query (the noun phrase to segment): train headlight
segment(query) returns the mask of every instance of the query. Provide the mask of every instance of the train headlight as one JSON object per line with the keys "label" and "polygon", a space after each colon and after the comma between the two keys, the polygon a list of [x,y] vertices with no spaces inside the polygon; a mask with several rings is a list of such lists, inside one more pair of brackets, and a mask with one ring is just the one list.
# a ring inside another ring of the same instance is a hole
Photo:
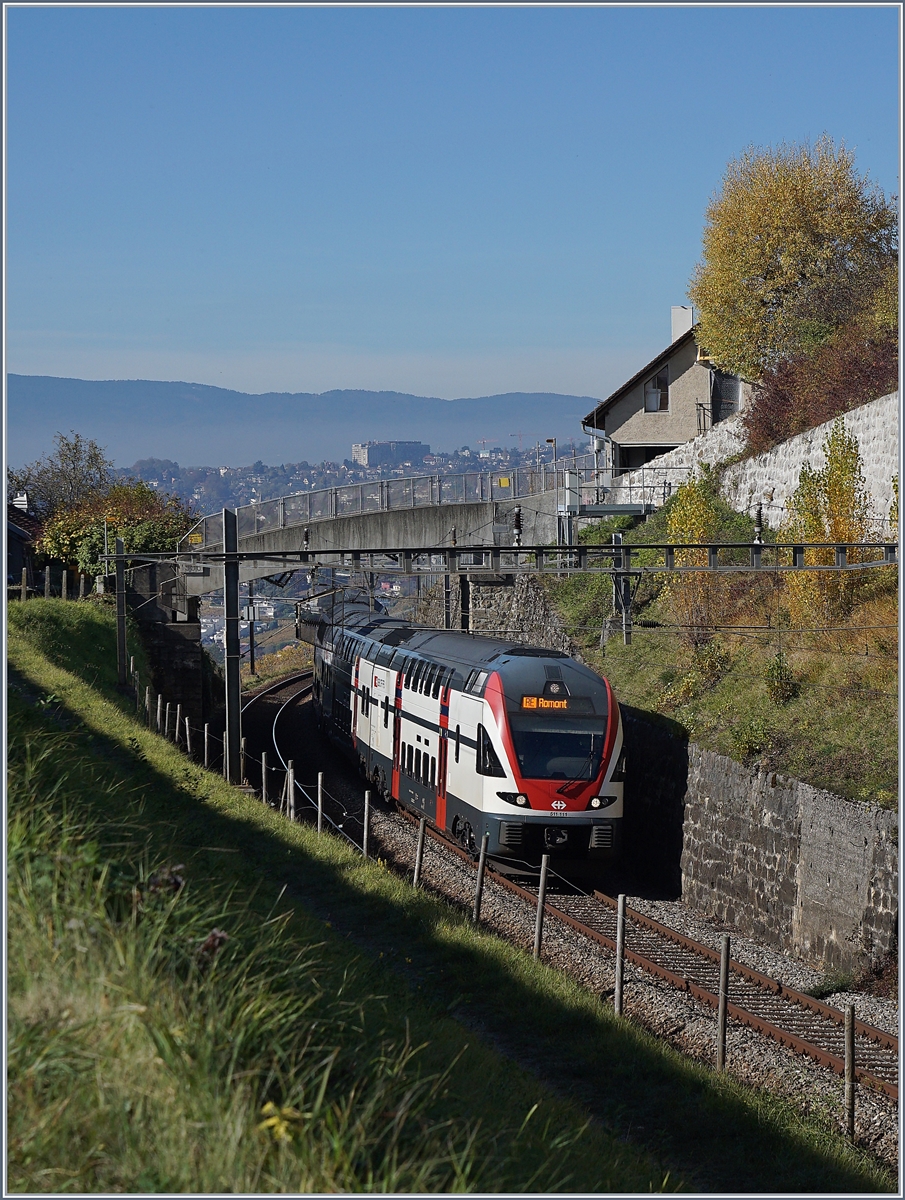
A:
{"label": "train headlight", "polygon": [[606,808],[615,803],[618,797],[616,796],[599,796],[591,798],[590,807],[596,809]]}
{"label": "train headlight", "polygon": [[508,803],[522,807],[529,807],[529,802],[528,797],[523,793],[497,791],[497,795],[502,799]]}

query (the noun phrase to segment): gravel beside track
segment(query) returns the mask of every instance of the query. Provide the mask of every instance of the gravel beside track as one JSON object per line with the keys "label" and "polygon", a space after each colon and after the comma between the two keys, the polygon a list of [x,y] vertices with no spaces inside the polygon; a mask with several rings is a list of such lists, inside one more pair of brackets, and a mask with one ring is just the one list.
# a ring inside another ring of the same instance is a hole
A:
{"label": "gravel beside track", "polygon": [[[788,1098],[804,1111],[818,1114],[843,1132],[843,1080],[827,1069],[729,1020],[727,1039],[727,1070],[745,1082]],[[690,996],[679,992],[625,963],[625,1016],[693,1058],[715,1063],[716,1013]],[[629,906],[717,950],[722,932],[731,932],[733,958],[797,990],[808,991],[823,977],[817,971],[701,916],[679,901],[658,901],[629,896]],[[327,789],[351,814],[361,815],[365,785],[349,762],[332,752],[314,732],[313,711],[306,698],[281,716],[279,734],[285,757],[294,757],[298,781],[309,784],[323,770]],[[614,955],[588,938],[548,915],[544,925],[543,961],[567,973],[606,1002],[611,1002],[615,976]],[[856,1095],[856,1141],[890,1167],[898,1166],[898,1108],[890,1099],[859,1086]],[[533,944],[536,909],[487,877],[481,915],[483,927],[530,951]],[[371,801],[371,851],[401,873],[412,875],[418,827],[382,802]],[[421,885],[470,910],[474,899],[475,869],[427,837],[422,868]],[[825,1002],[837,1008],[853,1003],[858,1018],[894,1034],[899,1033],[897,1005],[859,992],[830,995]],[[254,720],[243,726],[254,758],[265,748],[277,762],[268,730],[275,711],[299,684],[261,698]],[[503,1047],[511,1056],[531,1066],[523,1046]],[[465,1009],[453,1013],[467,1025],[476,1023]],[[555,879],[547,898],[555,904]],[[353,821],[347,825],[350,832],[361,825]]]}

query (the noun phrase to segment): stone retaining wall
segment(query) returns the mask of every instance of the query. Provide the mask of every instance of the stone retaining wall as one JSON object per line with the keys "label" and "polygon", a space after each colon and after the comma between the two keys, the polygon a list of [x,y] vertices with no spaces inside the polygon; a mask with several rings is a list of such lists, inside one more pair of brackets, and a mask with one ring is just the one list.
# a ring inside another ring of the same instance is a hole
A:
{"label": "stone retaining wall", "polygon": [[897,814],[849,800],[776,773],[751,768],[691,744],[684,812],[681,868],[683,897],[697,909],[752,935],[764,938],[817,967],[855,970],[880,957],[896,945],[898,904]]}
{"label": "stone retaining wall", "polygon": [[[758,502],[763,504],[764,521],[772,528],[778,528],[783,515],[785,503],[797,487],[802,466],[807,462],[817,470],[825,464],[822,445],[833,423],[829,422],[790,439],[768,452],[736,463],[726,469],[721,482],[721,495],[736,511],[751,511]],[[651,503],[662,503],[664,480],[673,490],[688,477],[688,472],[704,463],[716,464],[741,452],[746,444],[741,414],[737,414],[682,446],[655,459],[644,468],[621,477],[619,486],[611,490],[607,498],[614,503],[638,501],[644,492]],[[877,520],[886,520],[892,499],[892,477],[898,470],[900,413],[898,393],[893,393],[843,414],[846,427],[858,440],[864,466],[865,483],[873,499]]]}

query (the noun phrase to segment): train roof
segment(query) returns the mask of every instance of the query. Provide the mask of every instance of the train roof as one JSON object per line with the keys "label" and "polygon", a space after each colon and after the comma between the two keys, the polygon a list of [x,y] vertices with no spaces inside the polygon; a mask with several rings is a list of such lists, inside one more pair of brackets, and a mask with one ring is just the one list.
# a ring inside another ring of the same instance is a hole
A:
{"label": "train roof", "polygon": [[359,610],[346,613],[342,627],[345,632],[358,635],[387,646],[399,647],[432,661],[471,669],[504,656],[524,656],[553,659],[568,658],[563,652],[543,647],[529,646],[508,640],[456,630],[436,630],[372,612]]}

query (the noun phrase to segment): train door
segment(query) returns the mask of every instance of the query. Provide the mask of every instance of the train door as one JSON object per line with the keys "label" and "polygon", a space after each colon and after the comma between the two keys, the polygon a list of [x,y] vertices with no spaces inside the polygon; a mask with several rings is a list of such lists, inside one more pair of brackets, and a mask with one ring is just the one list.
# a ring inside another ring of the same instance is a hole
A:
{"label": "train door", "polygon": [[393,717],[392,673],[381,667],[368,667],[365,673],[369,694],[369,719],[368,738],[369,746],[368,775],[376,781],[379,771],[381,790],[388,794],[392,767],[394,722]]}
{"label": "train door", "polygon": [[453,693],[450,700],[447,769],[448,813],[452,813],[456,800],[479,809],[482,805],[481,777],[476,774],[476,754],[478,727],[482,719],[483,701],[458,693]]}

